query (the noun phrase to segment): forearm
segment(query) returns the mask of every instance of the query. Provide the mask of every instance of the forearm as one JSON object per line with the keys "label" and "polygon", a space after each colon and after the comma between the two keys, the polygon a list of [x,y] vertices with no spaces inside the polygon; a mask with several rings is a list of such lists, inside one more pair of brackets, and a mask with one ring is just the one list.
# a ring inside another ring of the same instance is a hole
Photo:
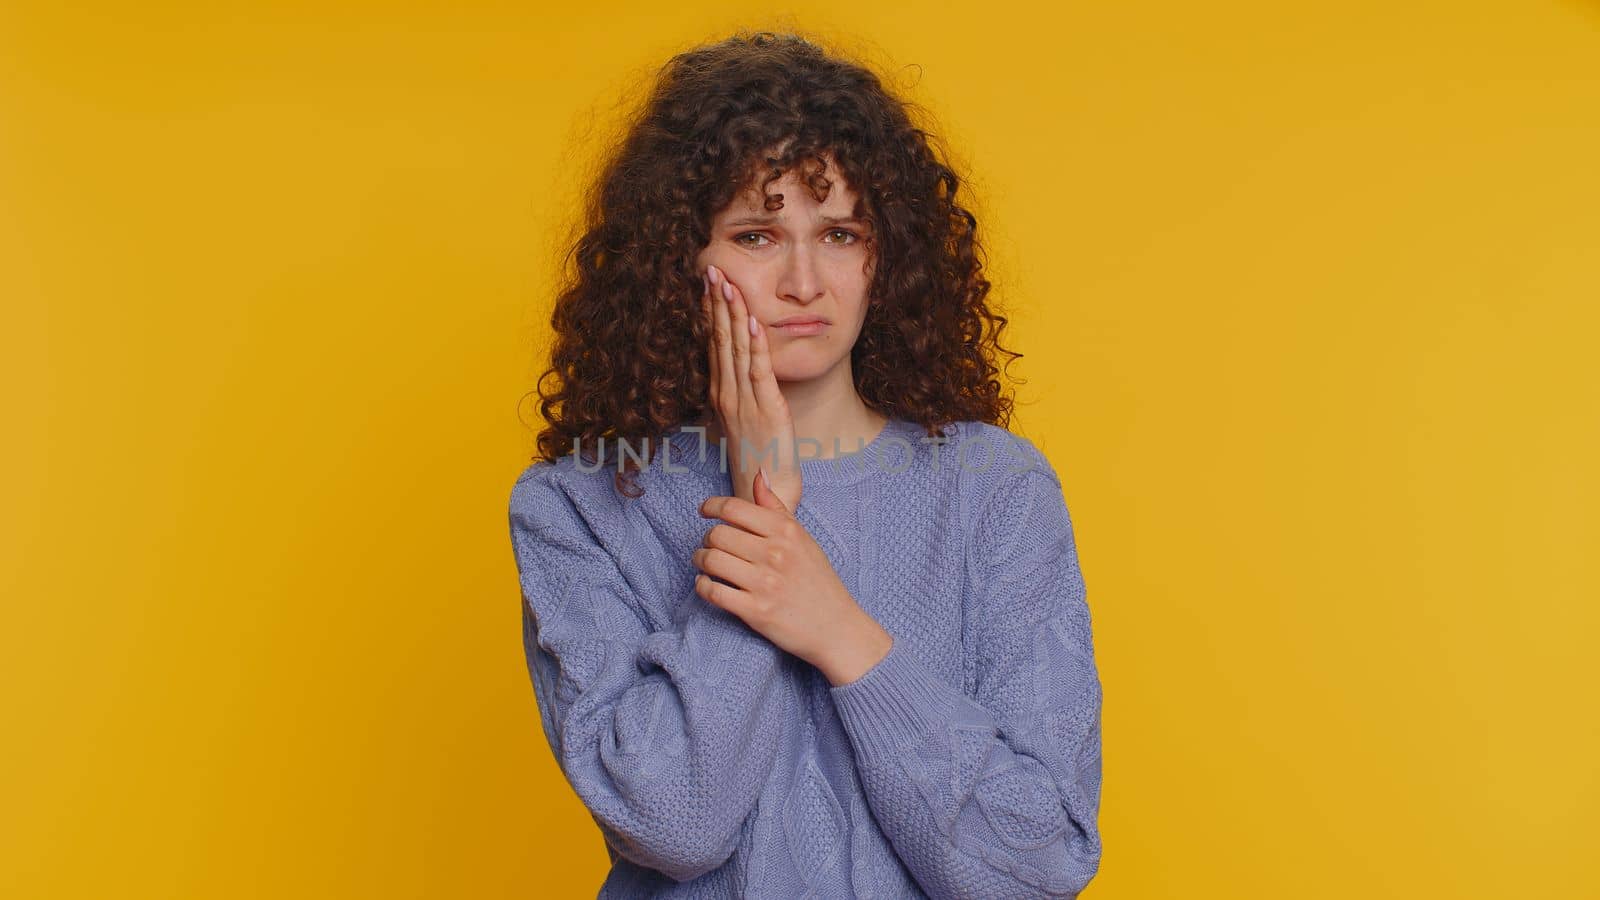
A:
{"label": "forearm", "polygon": [[784,668],[784,654],[736,619],[695,597],[685,602],[699,604],[679,630],[651,633],[635,657],[615,663],[638,679],[609,705],[575,709],[569,721],[574,739],[564,745],[564,769],[590,775],[579,791],[593,813],[630,844],[620,849],[680,879],[714,868],[728,857],[774,762],[792,694]]}
{"label": "forearm", "polygon": [[[870,808],[906,866],[931,897],[1075,896],[1093,876],[1098,865],[1098,832],[1093,819],[1098,787],[1098,681],[1084,681],[1093,673],[1081,672],[1072,703],[1062,708],[1063,721],[1080,723],[1080,731],[1047,735],[1041,730],[1001,729],[993,713],[952,685],[945,684],[904,645],[896,645],[885,659],[860,679],[831,690],[851,743]],[[1051,746],[1064,738],[1073,746]]]}

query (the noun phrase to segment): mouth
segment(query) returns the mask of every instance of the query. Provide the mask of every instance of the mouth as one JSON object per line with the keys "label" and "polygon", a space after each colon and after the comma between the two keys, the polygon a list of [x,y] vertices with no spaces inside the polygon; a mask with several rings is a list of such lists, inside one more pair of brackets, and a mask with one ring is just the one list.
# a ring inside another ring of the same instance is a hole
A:
{"label": "mouth", "polygon": [[792,317],[788,319],[779,320],[770,326],[783,336],[794,337],[819,334],[831,327],[830,323],[823,319],[815,317]]}

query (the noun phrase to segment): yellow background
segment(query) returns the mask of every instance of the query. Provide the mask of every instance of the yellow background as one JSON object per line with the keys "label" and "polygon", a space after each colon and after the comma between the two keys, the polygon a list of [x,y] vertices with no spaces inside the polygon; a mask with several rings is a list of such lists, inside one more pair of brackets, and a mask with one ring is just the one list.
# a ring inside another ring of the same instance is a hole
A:
{"label": "yellow background", "polygon": [[576,191],[621,107],[669,54],[743,26],[802,27],[866,58],[935,113],[968,170],[1025,384],[1016,429],[1037,441],[1063,476],[1086,575],[1105,690],[1102,898],[1565,897],[1600,896],[1596,609],[1600,255],[1600,7],[1591,2],[1165,2],[803,5],[773,16],[712,4],[7,4],[0,14],[0,387],[4,411],[1,864],[8,897],[593,897],[607,864],[599,834],[552,762],[525,669],[505,501],[533,446],[517,402],[532,385],[553,270]]}

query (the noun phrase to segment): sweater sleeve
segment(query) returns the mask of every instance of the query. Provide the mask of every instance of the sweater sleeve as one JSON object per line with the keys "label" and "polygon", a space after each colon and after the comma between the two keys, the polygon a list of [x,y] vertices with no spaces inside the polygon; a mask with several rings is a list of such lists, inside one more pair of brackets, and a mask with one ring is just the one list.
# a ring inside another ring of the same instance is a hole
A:
{"label": "sweater sleeve", "polygon": [[1102,846],[1097,822],[1101,779],[1101,687],[1094,659],[1089,613],[1071,525],[1058,478],[1046,463],[1011,476],[990,499],[971,547],[969,615],[977,615],[975,698],[943,680],[897,635],[887,656],[856,681],[830,688],[860,770],[870,808],[908,870],[932,898],[1077,897],[1098,870]]}
{"label": "sweater sleeve", "polygon": [[510,503],[510,530],[521,583],[524,651],[546,738],[563,772],[617,854],[683,882],[719,868],[734,852],[742,829],[773,766],[794,690],[782,651],[730,613],[702,599],[689,584],[676,609],[688,609],[669,627],[653,631],[636,593],[622,573],[648,567],[620,567],[594,534],[573,499],[549,478],[549,470],[540,470],[518,481]]}

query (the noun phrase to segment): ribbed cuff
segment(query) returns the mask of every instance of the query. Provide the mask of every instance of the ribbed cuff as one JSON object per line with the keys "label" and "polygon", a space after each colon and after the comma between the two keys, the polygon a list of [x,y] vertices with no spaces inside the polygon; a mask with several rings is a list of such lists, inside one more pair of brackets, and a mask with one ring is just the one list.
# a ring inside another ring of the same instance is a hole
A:
{"label": "ribbed cuff", "polygon": [[958,720],[971,720],[973,713],[969,700],[960,690],[942,681],[896,636],[887,655],[857,680],[829,689],[845,729],[855,747],[869,759],[885,759],[900,752],[906,745],[920,741],[928,732],[941,730]]}

